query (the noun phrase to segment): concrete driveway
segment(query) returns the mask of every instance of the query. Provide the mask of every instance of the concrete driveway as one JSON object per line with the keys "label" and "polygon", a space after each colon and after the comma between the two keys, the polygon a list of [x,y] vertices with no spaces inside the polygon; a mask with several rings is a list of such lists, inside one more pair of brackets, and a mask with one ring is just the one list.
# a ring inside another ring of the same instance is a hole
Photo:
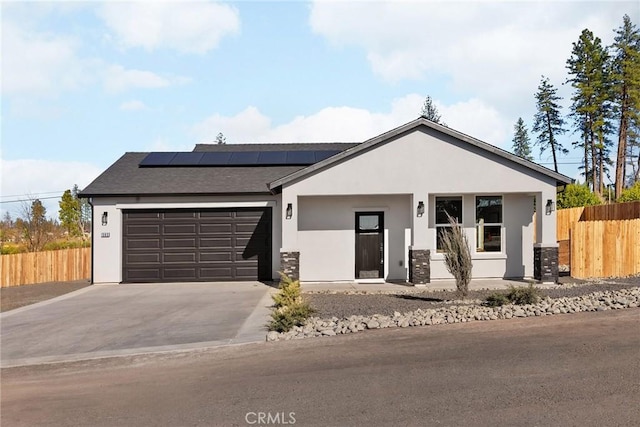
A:
{"label": "concrete driveway", "polygon": [[129,354],[206,347],[264,340],[266,331],[264,326],[269,317],[270,295],[276,290],[260,282],[207,283],[94,285],[57,298],[0,314],[1,346],[1,367]]}

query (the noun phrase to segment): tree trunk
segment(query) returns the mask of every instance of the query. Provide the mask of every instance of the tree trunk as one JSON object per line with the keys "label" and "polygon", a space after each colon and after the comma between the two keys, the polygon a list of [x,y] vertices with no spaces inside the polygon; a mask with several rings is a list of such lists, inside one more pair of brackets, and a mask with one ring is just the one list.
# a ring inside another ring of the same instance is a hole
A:
{"label": "tree trunk", "polygon": [[552,152],[554,167],[555,172],[558,172],[557,160],[556,153],[556,149],[554,141],[549,113],[547,111],[547,126],[548,130],[550,147]]}
{"label": "tree trunk", "polygon": [[620,196],[624,187],[625,172],[626,166],[626,151],[627,129],[627,121],[625,104],[626,86],[623,89],[620,116],[620,120],[618,144],[615,181],[615,197],[617,200]]}

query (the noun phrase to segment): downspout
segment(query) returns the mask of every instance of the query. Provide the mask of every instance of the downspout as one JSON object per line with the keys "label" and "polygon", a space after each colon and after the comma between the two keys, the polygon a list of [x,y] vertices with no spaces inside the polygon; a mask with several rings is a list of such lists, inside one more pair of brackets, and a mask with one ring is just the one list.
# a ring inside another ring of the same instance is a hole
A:
{"label": "downspout", "polygon": [[88,198],[88,202],[91,207],[91,276],[90,278],[91,284],[94,284],[94,234],[95,236],[94,227],[94,207],[92,202],[92,198]]}

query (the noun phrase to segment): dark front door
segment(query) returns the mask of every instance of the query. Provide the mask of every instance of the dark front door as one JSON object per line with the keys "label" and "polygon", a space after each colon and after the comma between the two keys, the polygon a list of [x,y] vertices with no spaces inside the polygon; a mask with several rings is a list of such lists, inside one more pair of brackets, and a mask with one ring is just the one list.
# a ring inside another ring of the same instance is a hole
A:
{"label": "dark front door", "polygon": [[355,276],[357,279],[384,278],[384,216],[383,212],[357,212],[355,218],[356,250],[355,263]]}

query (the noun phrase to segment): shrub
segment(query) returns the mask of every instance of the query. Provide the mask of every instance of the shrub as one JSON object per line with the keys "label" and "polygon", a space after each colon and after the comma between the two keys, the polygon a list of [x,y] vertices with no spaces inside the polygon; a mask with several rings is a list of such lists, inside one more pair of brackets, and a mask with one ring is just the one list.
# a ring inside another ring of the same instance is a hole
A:
{"label": "shrub", "polygon": [[625,202],[640,201],[640,181],[637,181],[633,186],[623,190],[620,196],[617,201],[620,202]]}
{"label": "shrub", "polygon": [[26,246],[17,244],[6,243],[1,246],[0,251],[1,255],[5,255],[23,253],[27,252]]}
{"label": "shrub", "polygon": [[595,205],[601,204],[601,200],[585,185],[579,184],[570,184],[565,187],[565,190],[557,195],[557,204],[558,208],[568,208]]}
{"label": "shrub", "polygon": [[533,285],[534,284],[530,284],[526,287],[518,287],[510,286],[509,291],[506,296],[511,303],[518,305],[535,304],[540,300],[540,290]]}
{"label": "shrub", "polygon": [[471,279],[472,267],[471,255],[467,237],[462,228],[457,222],[458,221],[447,214],[448,220],[451,225],[450,232],[444,232],[439,237],[442,243],[444,251],[445,265],[447,269],[454,277],[456,281],[456,287],[459,295],[463,297],[467,297],[469,283]]}
{"label": "shrub", "polygon": [[312,315],[314,311],[301,294],[301,286],[298,280],[293,280],[285,274],[281,273],[281,280],[278,293],[272,296],[274,303],[274,308],[271,314],[271,320],[267,325],[269,331],[286,332],[290,330],[295,326],[299,326],[303,325],[307,318]]}
{"label": "shrub", "polygon": [[510,301],[506,294],[499,293],[493,293],[487,297],[485,301],[485,305],[492,307],[496,307],[504,305],[509,303]]}

